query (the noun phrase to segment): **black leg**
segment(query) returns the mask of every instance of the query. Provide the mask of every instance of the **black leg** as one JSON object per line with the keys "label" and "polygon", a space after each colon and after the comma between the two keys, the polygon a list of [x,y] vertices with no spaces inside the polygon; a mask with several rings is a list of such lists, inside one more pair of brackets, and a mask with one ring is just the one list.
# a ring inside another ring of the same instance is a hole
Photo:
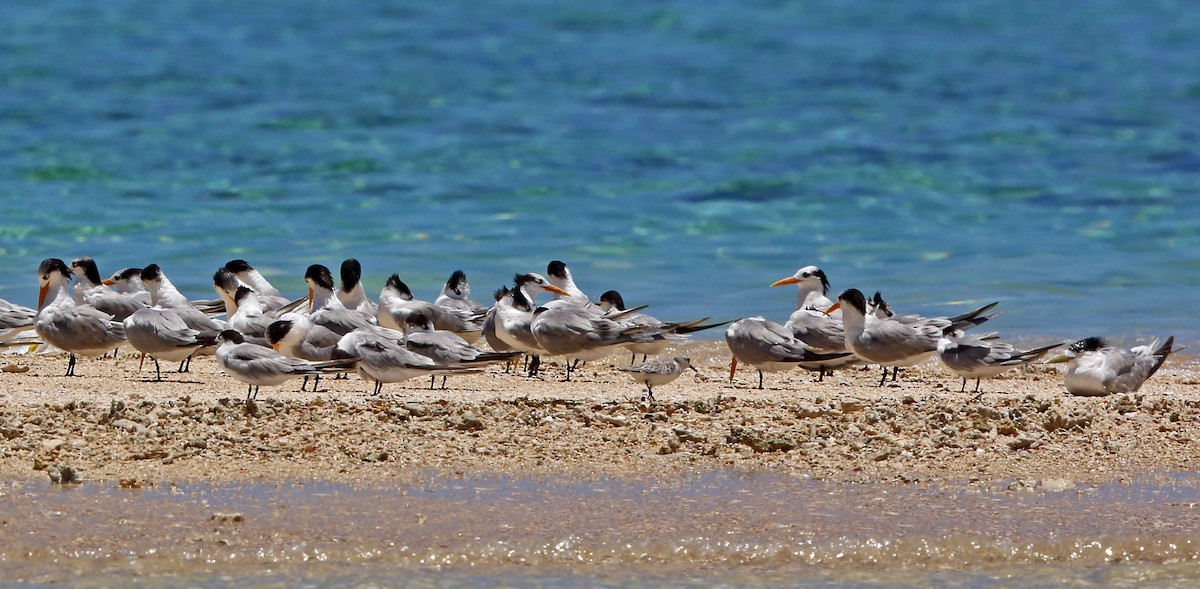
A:
{"label": "black leg", "polygon": [[891,380],[894,383],[897,379],[898,374],[899,366],[894,366],[893,368]]}
{"label": "black leg", "polygon": [[974,392],[978,393],[979,391],[980,385],[980,381],[981,379],[977,377],[976,382],[976,386]]}
{"label": "black leg", "polygon": [[965,392],[965,387],[967,382],[967,378],[963,376],[962,381],[962,386],[960,389],[960,393]]}
{"label": "black leg", "polygon": [[159,361],[155,358],[151,357],[154,361],[156,369],[156,382],[161,382],[162,380],[161,375],[161,371]]}
{"label": "black leg", "polygon": [[886,381],[888,374],[888,370],[886,366],[881,367],[883,370],[881,379],[877,386],[883,386],[883,385]]}
{"label": "black leg", "polygon": [[65,376],[75,376],[76,357],[72,352],[69,356],[67,371]]}
{"label": "black leg", "polygon": [[647,399],[652,402],[656,402],[653,394],[652,388],[648,382],[647,384],[647,391],[648,389]]}
{"label": "black leg", "polygon": [[759,390],[763,390],[764,386],[763,385],[763,373],[760,369],[758,372],[759,378],[758,388]]}
{"label": "black leg", "polygon": [[436,375],[431,375],[430,378],[430,382],[429,389],[432,390],[436,387],[433,386],[435,385]]}

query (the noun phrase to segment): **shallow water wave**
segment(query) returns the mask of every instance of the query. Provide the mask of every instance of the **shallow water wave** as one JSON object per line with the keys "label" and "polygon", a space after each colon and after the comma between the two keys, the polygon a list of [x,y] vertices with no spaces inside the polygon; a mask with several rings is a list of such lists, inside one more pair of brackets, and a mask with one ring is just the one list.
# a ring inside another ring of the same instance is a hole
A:
{"label": "shallow water wave", "polygon": [[751,586],[791,575],[813,580],[813,586],[845,586],[851,579],[871,587],[898,571],[926,579],[945,569],[963,571],[958,580],[968,587],[988,586],[985,579],[1012,574],[1059,579],[1106,575],[1148,578],[1199,575],[1200,480],[1194,476],[1161,477],[1136,484],[1072,488],[1050,482],[1033,490],[835,485],[775,474],[720,471],[684,476],[677,481],[518,479],[481,476],[398,476],[394,485],[365,481],[366,487],[316,483],[251,484],[224,486],[170,484],[136,490],[88,483],[71,489],[15,481],[4,488],[0,508],[7,539],[0,543],[0,566],[10,578],[37,583],[70,581],[80,572],[112,578],[133,574],[159,576],[168,587],[172,579],[227,575],[266,579],[313,575],[330,580],[391,578],[404,572],[450,571],[481,579],[527,574],[535,578],[608,576],[670,579],[666,586],[687,586],[688,575],[746,578]]}

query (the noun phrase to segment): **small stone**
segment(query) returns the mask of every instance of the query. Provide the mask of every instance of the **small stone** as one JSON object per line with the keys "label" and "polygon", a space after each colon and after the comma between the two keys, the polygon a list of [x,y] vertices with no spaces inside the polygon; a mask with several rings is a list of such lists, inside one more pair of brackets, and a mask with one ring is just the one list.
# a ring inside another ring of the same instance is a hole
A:
{"label": "small stone", "polygon": [[78,472],[72,467],[65,465],[55,465],[47,468],[47,473],[50,479],[53,484],[77,484],[81,482]]}
{"label": "small stone", "polygon": [[143,434],[148,432],[148,429],[144,426],[126,418],[120,418],[111,422],[110,425],[117,428],[124,429],[132,433],[139,433]]}
{"label": "small stone", "polygon": [[195,438],[184,443],[184,448],[207,449],[208,447],[208,443],[206,439],[200,438]]}
{"label": "small stone", "polygon": [[479,419],[470,413],[462,413],[464,414],[451,416],[447,418],[446,422],[449,427],[456,430],[465,431],[478,431],[484,429],[484,423]]}
{"label": "small stone", "polygon": [[241,523],[245,520],[243,514],[238,512],[215,512],[210,516],[210,521],[221,523]]}
{"label": "small stone", "polygon": [[368,452],[362,456],[361,461],[370,463],[381,462],[388,460],[389,456],[388,452],[384,451]]}
{"label": "small stone", "polygon": [[43,450],[51,452],[66,444],[66,440],[59,438],[55,438],[51,439],[45,440],[41,443]]}

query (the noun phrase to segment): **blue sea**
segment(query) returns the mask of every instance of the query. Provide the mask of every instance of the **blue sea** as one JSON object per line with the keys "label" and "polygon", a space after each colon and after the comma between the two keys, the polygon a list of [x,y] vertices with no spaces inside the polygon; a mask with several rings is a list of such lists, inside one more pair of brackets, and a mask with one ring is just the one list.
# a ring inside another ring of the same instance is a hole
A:
{"label": "blue sea", "polygon": [[[849,287],[882,292],[898,311],[943,315],[997,299],[1004,314],[990,325],[1011,338],[1073,339],[1096,334],[1123,341],[1175,335],[1184,344],[1196,342],[1200,310],[1192,301],[1200,274],[1200,10],[1186,2],[992,0],[856,2],[837,0],[583,3],[534,0],[505,2],[8,0],[0,16],[0,297],[31,306],[36,301],[35,269],[42,258],[92,255],[104,273],[155,262],[192,298],[212,298],[210,274],[230,258],[246,258],[286,292],[299,296],[307,265],[360,258],[369,293],[396,272],[423,298],[433,298],[453,269],[465,269],[481,302],[518,272],[542,271],[552,258],[568,262],[580,286],[593,297],[610,288],[665,320],[760,315],[782,321],[795,306],[794,290],[767,285],[810,263],[826,269],[834,293]],[[913,585],[995,587],[971,574],[938,573]],[[619,586],[673,585],[648,576]],[[435,582],[488,585],[469,575]],[[838,577],[827,586],[875,586]],[[215,575],[195,584],[222,585]]]}

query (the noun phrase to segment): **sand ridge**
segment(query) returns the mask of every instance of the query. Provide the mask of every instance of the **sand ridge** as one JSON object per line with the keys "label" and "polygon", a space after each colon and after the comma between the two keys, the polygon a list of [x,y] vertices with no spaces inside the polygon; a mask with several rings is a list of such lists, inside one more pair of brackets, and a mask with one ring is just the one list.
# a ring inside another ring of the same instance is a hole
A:
{"label": "sand ridge", "polygon": [[212,358],[197,358],[188,374],[164,373],[165,382],[154,382],[152,366],[137,372],[137,355],[124,353],[115,360],[82,360],[76,377],[62,377],[64,356],[5,356],[4,363],[30,369],[23,373],[0,373],[0,476],[11,479],[41,478],[60,464],[74,468],[83,480],[121,481],[132,486],[178,480],[249,480],[299,478],[345,482],[383,481],[430,469],[443,472],[482,471],[516,475],[558,473],[643,476],[706,468],[757,468],[846,482],[913,482],[968,481],[1037,485],[1044,481],[1103,482],[1125,480],[1148,472],[1200,469],[1200,388],[1191,358],[1176,357],[1138,393],[1097,398],[1069,397],[1056,368],[1039,365],[984,382],[982,397],[958,392],[961,381],[934,362],[907,370],[896,385],[877,387],[877,370],[844,370],[820,383],[805,371],[767,374],[765,391],[756,390],[757,372],[744,368],[728,383],[728,353],[720,343],[702,342],[685,347],[699,370],[656,390],[657,403],[643,400],[644,389],[614,367],[628,363],[628,355],[586,365],[573,382],[562,382],[561,365],[553,364],[537,379],[494,367],[484,374],[450,377],[446,389],[429,390],[426,379],[388,385],[377,398],[360,379],[322,380],[323,393],[299,392],[300,380],[263,392],[251,407],[244,404],[245,386],[222,374]]}

